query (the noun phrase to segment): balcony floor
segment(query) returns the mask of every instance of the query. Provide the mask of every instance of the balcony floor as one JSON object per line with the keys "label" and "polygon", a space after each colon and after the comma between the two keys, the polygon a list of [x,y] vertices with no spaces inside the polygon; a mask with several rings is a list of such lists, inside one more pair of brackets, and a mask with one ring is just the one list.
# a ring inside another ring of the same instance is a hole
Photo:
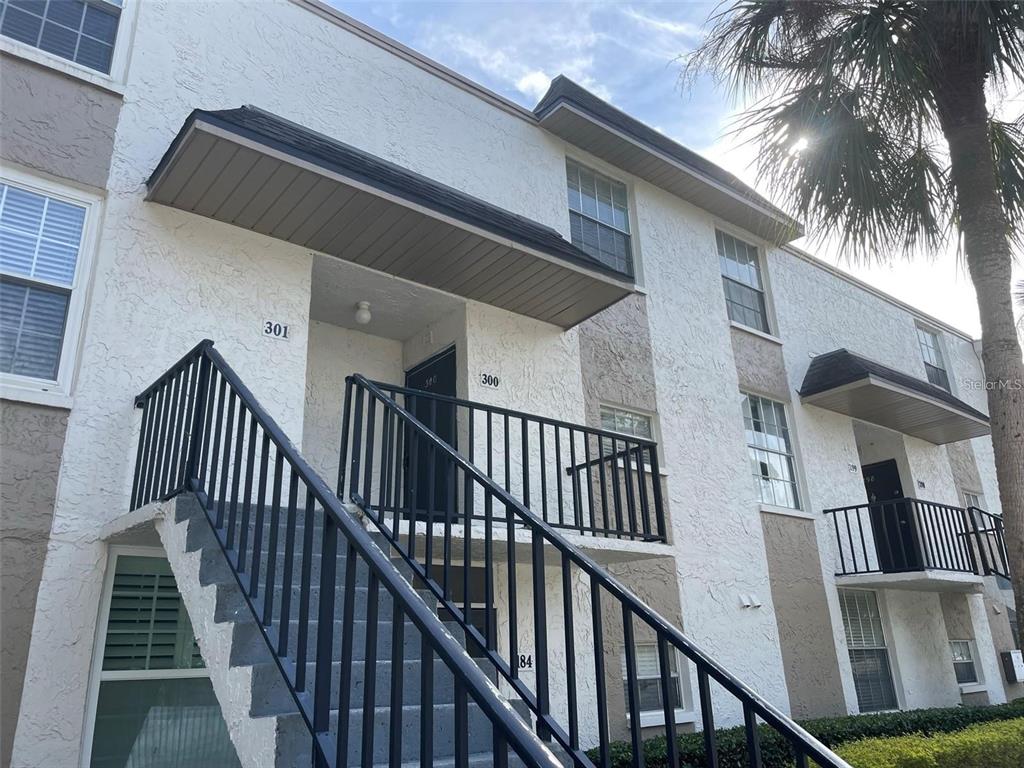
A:
{"label": "balcony floor", "polygon": [[983,591],[983,577],[973,573],[930,569],[918,571],[897,573],[873,573],[836,576],[836,585],[840,587],[862,588],[902,589],[906,590],[969,593],[979,593]]}

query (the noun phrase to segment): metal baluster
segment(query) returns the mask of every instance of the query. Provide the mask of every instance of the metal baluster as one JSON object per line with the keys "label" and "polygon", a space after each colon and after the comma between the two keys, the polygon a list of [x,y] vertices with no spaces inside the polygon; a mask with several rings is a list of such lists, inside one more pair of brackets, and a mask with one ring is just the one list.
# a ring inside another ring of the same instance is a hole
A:
{"label": "metal baluster", "polygon": [[[378,488],[377,519],[382,526],[386,526],[386,513],[389,502],[391,474],[392,450],[392,413],[385,403],[381,403],[382,413],[380,469]],[[398,534],[397,529],[392,529],[391,533],[397,540]]]}
{"label": "metal baluster", "polygon": [[591,534],[595,534],[597,526],[596,522],[594,494],[594,484],[592,474],[592,470],[589,435],[585,432],[579,432],[583,439],[587,495],[589,510],[589,516],[590,530]]}
{"label": "metal baluster", "polygon": [[143,459],[151,430],[152,412],[151,404],[152,398],[148,395],[142,404],[142,411],[136,457],[131,494],[131,510],[136,509],[141,506],[140,499],[140,484],[145,474]]}
{"label": "metal baluster", "polygon": [[557,503],[558,519],[559,525],[564,526],[564,502],[562,472],[561,441],[559,428],[558,424],[554,424],[554,431],[555,459],[555,472]]}
{"label": "metal baluster", "polygon": [[[847,511],[844,515],[844,519],[847,535],[847,540],[850,544],[851,554],[854,552],[852,542],[853,542],[852,535],[852,531],[849,518],[849,512]],[[842,562],[843,560],[843,547],[841,542],[840,544],[840,556]],[[854,561],[854,572],[856,572],[856,561]],[[845,564],[844,567],[844,573],[845,571]]]}
{"label": "metal baluster", "polygon": [[[250,452],[250,468],[247,472],[245,501],[242,511],[237,557],[240,572],[244,571],[248,546],[248,540],[253,507],[252,503],[251,478],[256,456]],[[258,509],[256,517],[259,521],[260,532],[253,532],[255,549],[260,549],[262,545],[262,511],[265,499],[265,491],[271,446],[270,435],[264,429],[259,456],[260,472],[257,483],[257,505]],[[256,433],[255,427],[252,433],[254,437]]]}
{"label": "metal baluster", "polygon": [[390,701],[389,762],[389,768],[401,768],[403,735],[402,729],[404,684],[404,628],[405,616],[397,598],[393,598],[392,621],[391,682]]}
{"label": "metal baluster", "polygon": [[549,522],[547,484],[547,475],[546,452],[544,428],[544,423],[538,420],[539,460],[540,477],[541,485],[541,496],[542,518],[545,522]]}
{"label": "metal baluster", "polygon": [[420,435],[410,427],[408,433],[408,441],[410,461],[410,468],[406,480],[408,514],[409,518],[408,529],[408,545],[410,558],[415,559],[416,553],[415,525],[419,514],[419,497],[420,493],[418,477],[418,462]]}
{"label": "metal baluster", "polygon": [[513,679],[519,679],[518,640],[517,606],[516,561],[513,510],[505,503],[506,527],[507,534],[506,549],[508,584],[509,616],[509,659]]}
{"label": "metal baluster", "polygon": [[[372,768],[374,761],[374,744],[376,693],[376,678],[379,581],[377,575],[370,569],[367,590],[366,627],[364,651],[364,687],[361,755],[363,768]],[[350,548],[349,555],[354,556],[354,550]],[[355,572],[354,566],[350,571]],[[392,668],[392,675],[396,674]],[[343,667],[344,670],[352,667]]]}
{"label": "metal baluster", "polygon": [[493,514],[492,493],[485,488],[484,493],[485,519],[484,540],[485,549],[484,560],[485,573],[486,631],[486,642],[487,650],[496,650],[496,635],[494,603],[493,533]]}
{"label": "metal baluster", "polygon": [[[344,591],[342,612],[341,653],[340,669],[345,670],[352,670],[354,624],[355,616],[356,580],[355,574],[357,554],[354,547],[350,542],[345,549],[345,571],[341,587]],[[350,764],[348,759],[349,749],[348,741],[350,733],[349,725],[351,718],[351,694],[353,686],[342,683],[339,687],[337,750],[336,765],[345,766]],[[363,711],[363,727],[373,727],[374,713],[372,709]],[[371,604],[367,601],[367,614]]]}
{"label": "metal baluster", "polygon": [[535,680],[538,718],[537,733],[543,740],[550,740],[550,731],[542,720],[550,715],[547,627],[544,539],[536,529],[531,532],[533,590],[535,643],[534,647],[535,665]]}
{"label": "metal baluster", "polygon": [[564,630],[565,634],[566,674],[566,687],[568,702],[569,736],[571,749],[576,751],[579,747],[579,736],[577,686],[575,663],[575,644],[573,598],[571,579],[571,562],[569,556],[566,552],[562,552],[561,559],[561,566]]}
{"label": "metal baluster", "polygon": [[718,768],[719,764],[718,750],[709,678],[706,670],[698,666],[698,692],[701,711],[703,737],[705,757],[705,763],[708,768]]}
{"label": "metal baluster", "polygon": [[366,457],[361,497],[366,505],[372,504],[373,465],[377,401],[372,395],[368,397],[367,408],[366,441],[365,453]]}
{"label": "metal baluster", "polygon": [[[289,464],[290,473],[290,480],[288,490],[288,503],[286,512],[284,558],[282,581],[282,591],[281,608],[279,618],[279,625],[278,655],[282,657],[288,657],[288,645],[291,614],[291,594],[293,583],[293,575],[295,540],[297,523],[296,519],[298,488],[298,475],[294,467]],[[267,594],[271,593],[270,586]]]}
{"label": "metal baluster", "polygon": [[[659,632],[657,636],[657,642],[659,661],[659,669],[663,707],[663,714],[665,721],[667,757],[669,766],[677,766],[679,761],[675,719],[676,700],[678,689],[673,683],[671,672],[671,655],[676,653],[675,648],[669,646],[664,635]],[[680,678],[684,670],[679,670]]]}
{"label": "metal baluster", "polygon": [[528,423],[525,417],[521,417],[520,421],[522,469],[522,490],[523,504],[527,509],[531,509],[530,474],[530,461],[529,442]]}
{"label": "metal baluster", "polygon": [[[257,569],[250,576],[249,590],[251,596],[255,597],[255,592],[258,588],[258,573],[259,557],[262,550],[264,520],[266,503],[267,483],[270,461],[271,444],[269,440],[269,435],[265,435],[263,447],[266,449],[260,458],[260,469],[257,487],[257,498],[253,529],[252,563]],[[240,548],[238,555],[238,572],[244,572],[246,568],[246,552]],[[279,452],[279,448],[275,443],[274,448],[275,453]]]}
{"label": "metal baluster", "polygon": [[[330,717],[331,672],[332,666],[335,582],[337,559],[337,531],[336,524],[330,514],[325,511],[321,551],[321,563],[319,585],[319,597],[313,699],[313,725],[315,734],[325,734],[329,731]],[[339,719],[340,724],[347,724],[347,719]],[[348,731],[346,727],[339,727],[340,732]]]}
{"label": "metal baluster", "polygon": [[[642,523],[644,538],[649,541],[652,537],[652,531],[650,513],[650,505],[647,484],[645,449],[642,445],[638,443],[636,452],[637,464],[637,474],[639,513]],[[652,452],[653,448],[647,446],[646,453]]]}
{"label": "metal baluster", "polygon": [[630,718],[630,733],[633,759],[632,764],[637,768],[643,768],[644,764],[643,745],[641,734],[639,698],[639,690],[636,666],[636,648],[631,611],[627,604],[622,603],[623,641],[626,671],[626,689],[627,707]]}
{"label": "metal baluster", "polygon": [[[250,417],[249,436],[245,472],[244,491],[243,495],[242,528],[247,527],[252,499],[252,486],[256,452],[257,419],[254,412]],[[227,547],[232,549],[234,542],[236,515],[236,499],[233,499],[232,506],[229,515],[227,538]]]}
{"label": "metal baluster", "polygon": [[608,713],[607,688],[605,676],[605,668],[603,630],[603,615],[601,607],[600,588],[596,575],[591,574],[591,616],[593,624],[594,657],[597,706],[599,749],[599,758],[598,765],[602,768],[610,768],[610,757],[608,727]]}
{"label": "metal baluster", "polygon": [[747,752],[750,768],[761,768],[762,762],[759,733],[758,731],[756,715],[750,702],[744,701],[743,709],[744,711],[744,730],[747,748]]}
{"label": "metal baluster", "polygon": [[[266,550],[266,591],[263,595],[263,624],[268,627],[273,620],[273,586],[278,574],[278,530],[281,525],[281,487],[284,483],[285,473],[284,458],[279,450],[273,460],[273,488],[270,498],[270,535],[267,541]],[[270,458],[267,454],[263,454],[263,463],[266,464]],[[253,553],[254,559],[259,557],[253,544]],[[257,565],[253,565],[253,576],[254,580],[257,570]],[[286,558],[292,552],[288,549],[285,553]]]}
{"label": "metal baluster", "polygon": [[169,382],[161,386],[159,390],[160,406],[159,426],[152,474],[152,484],[148,498],[151,500],[162,496],[161,475],[161,469],[163,465],[166,451],[166,441],[167,425],[170,417],[171,403],[171,390]]}
{"label": "metal baluster", "polygon": [[[602,534],[607,535],[610,526],[607,479],[606,474],[606,456],[604,448],[603,437],[597,433],[597,461],[602,512],[603,528]],[[597,526],[596,521],[592,520],[592,527],[596,530]]]}
{"label": "metal baluster", "polygon": [[190,472],[194,465],[195,455],[193,447],[194,439],[198,432],[198,426],[196,419],[198,400],[198,391],[200,384],[200,358],[196,358],[189,366],[188,386],[183,411],[183,418],[180,430],[177,454],[176,475],[175,489],[186,490]]}
{"label": "metal baluster", "polygon": [[504,463],[505,467],[504,482],[504,488],[506,492],[510,492],[510,436],[509,417],[507,413],[503,414],[504,439]]}
{"label": "metal baluster", "polygon": [[[237,509],[239,498],[239,492],[243,468],[243,449],[245,434],[245,415],[247,411],[245,404],[239,401],[237,428],[235,435],[234,463],[231,482],[231,498],[228,516],[227,533],[227,540],[233,543],[234,530],[236,522]],[[251,417],[254,424],[255,419]]]}
{"label": "metal baluster", "polygon": [[574,526],[582,531],[583,526],[582,497],[579,471],[577,468],[575,430],[569,428],[570,476],[571,493],[573,502],[573,518]]}
{"label": "metal baluster", "polygon": [[665,514],[663,502],[662,486],[658,453],[656,445],[650,448],[652,487],[657,531],[660,541],[667,541],[667,532]]}
{"label": "metal baluster", "polygon": [[296,660],[296,689],[301,692],[306,691],[306,667],[308,647],[309,613],[311,597],[311,571],[313,552],[313,531],[315,519],[315,501],[312,491],[306,485],[306,499],[303,526],[303,536],[301,569]]}
{"label": "metal baluster", "polygon": [[174,445],[176,425],[181,418],[179,412],[180,404],[179,399],[181,386],[181,373],[177,372],[170,383],[170,398],[168,402],[166,432],[162,440],[162,457],[159,466],[159,491],[158,498],[163,500],[167,493],[171,475],[171,465],[173,461]]}
{"label": "metal baluster", "polygon": [[454,733],[455,739],[455,765],[459,768],[468,768],[469,762],[469,756],[468,737],[469,733],[468,714],[468,702],[466,688],[457,677],[454,682],[455,690],[455,706],[454,710],[455,720],[455,729]]}
{"label": "metal baluster", "polygon": [[216,527],[221,527],[222,523],[221,508],[215,500],[215,495],[217,488],[218,471],[219,467],[218,457],[220,453],[220,444],[222,432],[224,404],[226,393],[226,379],[220,375],[219,382],[217,404],[217,411],[215,419],[214,436],[211,453],[209,485],[207,491],[207,502],[210,509],[217,508]]}
{"label": "metal baluster", "polygon": [[208,452],[212,435],[213,409],[215,398],[215,382],[218,377],[218,372],[205,354],[203,360],[206,366],[205,389],[206,403],[204,407],[204,415],[205,423],[203,427],[198,469],[196,476],[196,490],[203,488],[208,466]]}
{"label": "metal baluster", "polygon": [[426,634],[422,632],[421,649],[421,677],[420,736],[420,762],[421,768],[433,768],[433,710],[434,706],[433,685],[433,650]]}
{"label": "metal baluster", "polygon": [[349,436],[351,412],[353,381],[351,377],[346,377],[344,398],[343,402],[341,436],[336,494],[340,498],[345,499],[345,473],[348,461]]}
{"label": "metal baluster", "polygon": [[[863,515],[857,509],[856,519],[866,568],[870,569],[868,566],[870,561],[863,526]],[[856,558],[855,552],[853,557]]]}
{"label": "metal baluster", "polygon": [[224,512],[227,506],[228,486],[230,471],[231,449],[232,439],[235,435],[234,426],[235,405],[237,397],[232,387],[229,392],[227,419],[224,434],[224,447],[221,465],[220,489],[217,504],[217,528],[222,528],[224,524]]}
{"label": "metal baluster", "polygon": [[356,493],[360,476],[361,447],[362,441],[364,389],[361,385],[356,389],[355,400],[355,410],[352,421],[352,449],[349,496]]}
{"label": "metal baluster", "polygon": [[[611,452],[608,458],[612,477],[612,483],[614,513],[616,528],[616,537],[620,539],[625,531],[625,526],[622,509],[620,469],[619,464],[619,457],[617,449],[617,440],[611,437]],[[635,525],[627,532],[631,535],[635,533]],[[608,529],[608,524],[606,520],[606,529]]]}

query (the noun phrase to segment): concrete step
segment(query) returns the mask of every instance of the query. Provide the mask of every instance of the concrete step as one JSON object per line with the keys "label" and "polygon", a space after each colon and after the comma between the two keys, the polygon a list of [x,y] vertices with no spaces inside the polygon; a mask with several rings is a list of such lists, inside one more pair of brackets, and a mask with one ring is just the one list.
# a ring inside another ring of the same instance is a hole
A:
{"label": "concrete step", "polygon": [[[278,754],[290,756],[295,761],[277,765],[308,765],[311,745],[309,733],[299,714],[281,715],[278,720]],[[433,742],[432,765],[453,757],[455,752],[455,709],[453,704],[439,704],[432,709]],[[468,724],[467,731],[469,752],[481,755],[490,754],[493,747],[493,730],[490,722],[474,702],[468,704]],[[422,713],[419,706],[403,706],[402,711],[401,760],[410,762],[419,760]],[[389,707],[379,707],[373,710],[373,763],[387,763],[389,752],[389,735],[391,731],[391,712]],[[353,709],[349,718],[350,737],[346,765],[358,767],[361,763],[361,737],[364,712],[360,709]],[[337,734],[338,713],[332,711],[330,721],[331,733]]]}
{"label": "concrete step", "polygon": [[[250,665],[268,660],[269,650],[255,621],[240,621],[235,624],[232,637],[231,664],[238,666]],[[404,659],[419,659],[421,652],[421,636],[417,627],[407,618],[404,622],[402,651]],[[390,618],[378,620],[377,655],[378,660],[390,660],[392,648],[392,623]],[[366,620],[361,619],[354,622],[351,627],[353,634],[353,658],[359,660],[365,659]],[[293,619],[289,624],[289,656],[295,658],[298,639],[298,622]],[[341,659],[340,639],[343,623],[340,619],[335,619],[333,629],[333,637],[337,640],[333,645],[333,660]],[[312,620],[307,631],[307,658],[312,659],[314,655],[314,638],[318,629],[318,621]],[[448,630],[462,645],[465,641],[463,629],[455,621],[449,621],[444,623]],[[279,636],[279,624],[274,624],[270,629],[270,636],[275,642]]]}
{"label": "concrete step", "polygon": [[[294,702],[286,687],[276,685],[280,680],[280,672],[274,662],[254,664],[252,675],[252,692],[251,715],[256,716],[294,712]],[[332,665],[332,691],[338,693],[343,682],[350,688],[352,706],[362,706],[366,683],[366,662],[358,659],[343,673],[341,662],[336,660]],[[402,705],[421,705],[422,679],[422,659],[413,659],[402,662]],[[443,661],[433,658],[433,701],[435,705],[454,703],[454,677]],[[394,666],[390,660],[381,660],[376,663],[374,707],[388,707],[390,703],[392,670]],[[306,665],[308,687],[312,688],[316,665],[311,662]],[[496,676],[493,672],[488,675],[494,683]]]}

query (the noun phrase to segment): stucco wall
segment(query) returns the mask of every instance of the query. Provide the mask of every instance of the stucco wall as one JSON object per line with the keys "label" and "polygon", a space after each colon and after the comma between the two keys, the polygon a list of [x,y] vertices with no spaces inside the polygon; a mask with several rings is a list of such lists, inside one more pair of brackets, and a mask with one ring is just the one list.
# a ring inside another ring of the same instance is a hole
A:
{"label": "stucco wall", "polygon": [[738,328],[732,328],[730,334],[733,353],[740,386],[746,391],[767,396],[778,401],[788,403],[791,399],[789,385],[786,375],[784,358],[781,345],[770,340],[761,338]]}
{"label": "stucco wall", "polygon": [[886,618],[890,657],[902,696],[901,705],[908,709],[955,706],[960,703],[960,692],[949,657],[949,648],[939,593],[892,589],[881,591],[880,596]]}
{"label": "stucco wall", "polygon": [[0,400],[0,616],[0,673],[2,694],[0,704],[3,714],[0,724],[0,766],[8,767],[20,704],[38,591],[53,515],[53,506],[68,411]]}
{"label": "stucco wall", "polygon": [[823,631],[823,624],[828,621],[829,611],[817,548],[814,521],[763,512],[761,520],[767,552],[771,587],[782,648],[782,653],[793,716],[799,717],[819,717],[846,714],[835,643],[830,632]]}
{"label": "stucco wall", "polygon": [[375,381],[402,383],[402,343],[324,323],[314,321],[310,325],[302,451],[304,456],[332,487],[337,477],[340,451],[341,428],[346,376],[358,372]]}
{"label": "stucco wall", "polygon": [[99,189],[106,185],[122,97],[43,66],[0,52],[0,68],[4,71],[0,81],[0,158]]}

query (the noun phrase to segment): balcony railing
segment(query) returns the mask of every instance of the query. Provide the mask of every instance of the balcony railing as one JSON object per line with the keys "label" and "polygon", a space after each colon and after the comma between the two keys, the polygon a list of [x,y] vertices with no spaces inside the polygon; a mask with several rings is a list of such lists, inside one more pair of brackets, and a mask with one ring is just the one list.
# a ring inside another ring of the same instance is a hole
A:
{"label": "balcony railing", "polygon": [[[376,382],[376,386],[409,412],[549,525],[583,535],[657,542],[666,542],[666,522],[657,447],[654,441],[480,403]],[[410,485],[406,490],[393,483],[384,505],[390,510],[415,508],[421,518],[430,510],[444,509],[449,480],[444,476],[441,460],[425,447],[410,451],[404,434],[395,435],[396,448]],[[465,505],[471,518],[483,519],[483,510]]]}
{"label": "balcony railing", "polygon": [[1001,518],[975,507],[961,508],[913,498],[895,500],[823,510],[825,515],[831,516],[837,545],[837,575],[845,575],[939,571],[1008,577],[1007,559]]}

